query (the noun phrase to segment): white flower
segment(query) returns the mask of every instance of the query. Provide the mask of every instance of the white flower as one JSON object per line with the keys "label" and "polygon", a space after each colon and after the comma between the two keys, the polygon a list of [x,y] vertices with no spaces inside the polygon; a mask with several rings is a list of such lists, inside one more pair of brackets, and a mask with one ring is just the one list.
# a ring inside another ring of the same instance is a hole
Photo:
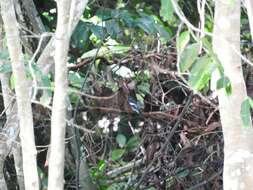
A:
{"label": "white flower", "polygon": [[114,125],[113,128],[114,133],[115,132],[118,131],[118,125]]}
{"label": "white flower", "polygon": [[101,128],[108,128],[110,124],[110,121],[105,117],[102,118],[102,119],[98,121],[98,126]]}
{"label": "white flower", "polygon": [[109,127],[107,127],[103,129],[103,133],[105,134],[109,133]]}
{"label": "white flower", "polygon": [[113,130],[115,133],[118,129],[118,125],[120,121],[120,117],[115,117],[114,119],[113,126]]}

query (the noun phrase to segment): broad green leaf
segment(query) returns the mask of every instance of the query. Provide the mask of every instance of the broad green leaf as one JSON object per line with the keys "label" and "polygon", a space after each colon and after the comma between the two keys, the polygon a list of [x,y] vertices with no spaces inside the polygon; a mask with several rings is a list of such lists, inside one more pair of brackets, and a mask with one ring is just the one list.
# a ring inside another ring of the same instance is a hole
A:
{"label": "broad green leaf", "polygon": [[206,55],[197,60],[195,64],[193,66],[190,72],[189,82],[193,89],[199,91],[205,87],[205,85],[207,85],[211,77],[212,72],[217,68],[217,65],[210,56]]}
{"label": "broad green leaf", "polygon": [[2,64],[0,67],[0,73],[8,73],[12,72],[12,69],[11,64],[4,63],[6,64]]}
{"label": "broad green leaf", "polygon": [[120,34],[122,34],[122,31],[120,27],[118,21],[117,23],[115,19],[113,19],[111,20],[105,21],[105,26],[108,33],[113,39],[117,39],[115,38],[119,37]]}
{"label": "broad green leaf", "polygon": [[103,7],[103,8],[98,9],[97,13],[96,11],[96,16],[102,19],[103,20],[113,19],[112,18],[112,16],[113,10],[108,8]]}
{"label": "broad green leaf", "polygon": [[125,146],[127,140],[125,136],[121,134],[118,134],[116,138],[116,140],[119,146],[122,148]]}
{"label": "broad green leaf", "polygon": [[77,88],[81,88],[83,83],[83,79],[84,81],[83,77],[80,76],[79,73],[71,71],[70,71],[68,76],[70,85]]}
{"label": "broad green leaf", "polygon": [[190,40],[190,33],[189,31],[185,31],[183,32],[179,35],[179,36],[177,40],[177,44],[180,51],[181,53],[189,42]]}
{"label": "broad green leaf", "polygon": [[74,31],[74,32],[71,37],[71,46],[76,49],[81,50],[86,49],[84,48],[88,47],[89,43],[87,43],[89,38],[90,32],[89,27],[89,23],[86,23],[82,21],[80,21]]}
{"label": "broad green leaf", "polygon": [[242,102],[241,107],[241,112],[240,110],[241,118],[243,123],[243,127],[247,127],[246,128],[251,126],[251,118],[250,120],[251,116],[250,118],[251,113],[250,113],[252,102],[251,103],[248,97],[247,99]]}
{"label": "broad green leaf", "polygon": [[135,17],[133,14],[126,10],[120,10],[119,16],[123,21],[127,27],[132,28],[136,26],[136,22]]}
{"label": "broad green leaf", "polygon": [[126,145],[126,148],[130,150],[137,149],[135,148],[139,147],[140,143],[140,140],[138,136],[135,136],[131,137],[128,141]]}
{"label": "broad green leaf", "polygon": [[90,29],[93,34],[98,38],[101,40],[104,40],[105,36],[105,34],[104,30],[102,26],[95,25],[91,25]]}
{"label": "broad green leaf", "polygon": [[[100,57],[108,56],[114,54],[121,54],[129,51],[130,49],[130,47],[128,46],[117,45],[113,46],[109,46],[105,47],[105,46],[100,48],[97,56]],[[97,51],[97,49],[92,49],[94,50],[91,50],[85,53],[80,57],[83,59],[93,57],[96,55]]]}
{"label": "broad green leaf", "polygon": [[223,76],[217,81],[216,85],[216,89],[218,90],[224,88],[225,88],[226,93],[228,96],[231,95],[232,91],[231,83],[228,77],[224,76]]}
{"label": "broad green leaf", "polygon": [[173,17],[174,12],[174,8],[172,3],[171,0],[161,0],[161,3],[160,14],[164,21],[169,21],[167,22],[172,23],[174,20],[174,15]]}
{"label": "broad green leaf", "polygon": [[158,31],[157,31],[154,20],[152,17],[153,16],[143,16],[143,17],[136,19],[137,26],[138,26],[148,34],[152,35],[156,35]]}
{"label": "broad green leaf", "polygon": [[198,56],[199,46],[197,43],[193,43],[195,44],[188,45],[184,50],[181,55],[179,66],[181,72],[184,72],[192,66],[192,65],[196,60]]}
{"label": "broad green leaf", "polygon": [[111,156],[112,160],[116,161],[117,160],[121,158],[125,152],[125,150],[123,149],[116,149],[112,151],[112,155]]}

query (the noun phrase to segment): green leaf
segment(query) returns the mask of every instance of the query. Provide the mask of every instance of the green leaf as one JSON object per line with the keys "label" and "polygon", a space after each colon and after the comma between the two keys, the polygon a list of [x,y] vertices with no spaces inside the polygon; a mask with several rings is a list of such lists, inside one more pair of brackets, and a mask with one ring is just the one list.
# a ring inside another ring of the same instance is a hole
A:
{"label": "green leaf", "polygon": [[146,95],[147,94],[150,92],[150,84],[145,82],[141,83],[141,84],[137,86],[138,92],[140,92]]}
{"label": "green leaf", "polygon": [[82,77],[76,72],[70,71],[69,73],[69,77],[68,75],[70,85],[74,86],[72,87],[80,88],[82,87],[83,79],[84,81],[83,77]]}
{"label": "green leaf", "polygon": [[216,85],[216,89],[218,90],[224,88],[231,83],[230,82],[230,81],[228,77],[224,76],[223,76],[217,81]]}
{"label": "green leaf", "polygon": [[[128,46],[116,45],[114,46],[105,46],[100,48],[97,56],[100,57],[108,56],[110,55],[117,54],[121,54],[129,51],[130,49],[130,47]],[[96,55],[97,49],[92,49],[94,50],[91,50],[85,53],[80,57],[83,59],[93,57]]]}
{"label": "green leaf", "polygon": [[171,0],[161,0],[160,16],[162,17],[164,21],[169,21],[167,22],[172,23],[174,20],[174,15],[173,17],[174,12],[174,8],[172,3]]}
{"label": "green leaf", "polygon": [[251,119],[250,115],[251,115],[250,111],[252,108],[252,104],[253,106],[252,99],[251,101],[248,97],[247,99],[243,101],[241,105],[241,109],[240,113],[243,125],[243,127],[246,127],[247,128],[251,126],[251,121],[250,117]]}
{"label": "green leaf", "polygon": [[226,93],[228,96],[231,95],[232,91],[232,88],[231,83],[228,77],[224,76],[223,76],[217,81],[216,85],[216,89],[218,90],[224,88],[225,88]]}
{"label": "green leaf", "polygon": [[212,52],[212,45],[209,41],[207,37],[205,37],[201,39],[202,42],[204,47],[210,52]]}
{"label": "green leaf", "polygon": [[126,146],[127,149],[132,150],[137,149],[135,148],[139,147],[140,143],[140,140],[138,136],[134,136],[130,138],[127,143]]}
{"label": "green leaf", "polygon": [[123,149],[116,149],[112,151],[112,153],[111,157],[113,161],[115,161],[121,158],[125,152],[125,150]]}
{"label": "green leaf", "polygon": [[198,56],[199,46],[197,43],[193,43],[195,44],[188,45],[184,50],[181,55],[179,66],[181,72],[184,72],[192,66],[192,65],[196,60]]}
{"label": "green leaf", "polygon": [[155,26],[155,24],[154,19],[150,16],[143,16],[143,17],[136,19],[137,26],[138,26],[148,34],[152,35],[156,35],[158,31],[157,30]]}
{"label": "green leaf", "polygon": [[11,64],[4,63],[6,64],[2,64],[0,67],[0,73],[8,73],[12,72],[12,69]]}
{"label": "green leaf", "polygon": [[116,138],[117,143],[118,143],[121,148],[125,146],[126,142],[126,140],[127,140],[125,136],[121,134],[118,134]]}
{"label": "green leaf", "polygon": [[189,42],[190,40],[190,33],[189,31],[185,31],[183,32],[179,35],[179,36],[177,40],[177,44],[180,51],[180,52],[184,50],[184,49]]}
{"label": "green leaf", "polygon": [[215,61],[214,62],[211,56],[205,55],[197,60],[196,62],[193,66],[190,72],[189,82],[193,89],[199,91],[205,87],[205,85],[207,85],[211,77],[212,72],[217,68],[217,65]]}
{"label": "green leaf", "polygon": [[105,21],[105,26],[108,33],[113,39],[116,39],[122,32],[121,28],[120,27],[118,21],[117,23],[114,19],[112,20]]}
{"label": "green leaf", "polygon": [[82,21],[80,21],[74,31],[74,32],[71,37],[71,46],[76,49],[81,50],[82,50],[88,47],[89,43],[87,43],[89,38],[90,32],[89,28],[90,26],[89,24]]}
{"label": "green leaf", "polygon": [[104,160],[100,160],[97,166],[99,171],[104,171],[106,167],[106,164]]}
{"label": "green leaf", "polygon": [[98,38],[101,40],[104,40],[105,36],[105,33],[103,27],[95,25],[91,25],[90,29],[93,34]]}

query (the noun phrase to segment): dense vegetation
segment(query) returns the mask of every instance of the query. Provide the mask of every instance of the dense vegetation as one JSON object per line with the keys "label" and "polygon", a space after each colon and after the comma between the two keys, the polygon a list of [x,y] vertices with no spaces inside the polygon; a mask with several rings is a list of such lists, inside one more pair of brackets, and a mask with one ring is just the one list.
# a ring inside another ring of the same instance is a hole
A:
{"label": "dense vegetation", "polygon": [[[223,150],[223,139],[218,109],[218,100],[214,98],[209,85],[212,72],[217,68],[220,72],[221,78],[217,84],[217,88],[225,88],[227,93],[231,95],[230,81],[224,74],[223,68],[216,59],[212,51],[210,35],[200,40],[198,34],[185,25],[174,11],[171,1],[134,0],[130,1],[118,0],[96,0],[89,3],[71,38],[68,61],[69,99],[66,141],[65,172],[65,189],[76,189],[84,177],[83,169],[88,169],[91,180],[97,189],[145,189],[149,190],[158,189],[221,189],[222,185]],[[41,83],[38,87],[37,101],[32,103],[39,172],[42,189],[47,189],[48,146],[50,142],[50,118],[54,85],[52,72],[45,76],[35,63],[31,63],[36,76]],[[39,15],[47,32],[51,34],[56,28],[56,3],[52,0],[34,1]],[[241,41],[241,49],[246,58],[251,59],[252,48],[247,16],[242,8],[241,26],[242,30]],[[200,19],[197,9],[197,1],[178,1],[181,11],[192,25],[198,28]],[[4,173],[10,189],[17,189],[17,179],[11,153],[5,162]],[[28,43],[30,52],[35,52],[40,40],[34,33],[34,27],[22,29],[21,37]],[[214,6],[213,1],[209,0],[206,5],[205,21],[205,32],[212,32],[213,28]],[[252,93],[252,70],[244,63],[244,73],[249,93]],[[32,55],[25,51],[27,77],[33,79],[29,64]],[[0,52],[1,59],[9,63],[9,57],[6,45],[4,50]],[[11,73],[10,63],[0,66],[0,73]],[[14,90],[15,80],[11,77],[10,84]],[[1,122],[3,126],[6,118],[2,115]],[[25,22],[30,23],[29,18],[25,18]],[[249,110],[245,110],[245,115],[249,114]],[[179,68],[178,57],[181,57]],[[42,44],[42,51],[46,43]],[[47,42],[51,37],[46,37]],[[0,104],[3,111],[4,105]],[[244,124],[248,122],[246,117]]]}

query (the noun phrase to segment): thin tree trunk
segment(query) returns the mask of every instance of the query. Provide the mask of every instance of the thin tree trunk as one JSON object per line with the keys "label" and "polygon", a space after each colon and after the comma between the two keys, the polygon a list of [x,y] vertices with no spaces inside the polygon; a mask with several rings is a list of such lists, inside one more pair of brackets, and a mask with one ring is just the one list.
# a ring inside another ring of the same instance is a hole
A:
{"label": "thin tree trunk", "polygon": [[[14,145],[12,152],[13,154],[15,167],[17,179],[19,187],[19,190],[25,190],[24,176],[23,167],[22,150],[18,143],[17,145]],[[17,141],[19,142],[18,139]]]}
{"label": "thin tree trunk", "polygon": [[251,125],[249,128],[243,128],[242,121],[240,115],[240,110],[242,102],[247,98],[245,83],[243,77],[240,56],[237,54],[240,53],[240,0],[228,1],[230,0],[216,0],[215,7],[214,33],[213,42],[213,48],[225,70],[225,75],[229,77],[232,87],[232,96],[226,96],[224,90],[218,91],[220,114],[224,138],[224,159],[223,182],[225,190],[236,190],[240,189],[249,190],[253,190],[253,129]]}
{"label": "thin tree trunk", "polygon": [[[11,105],[7,105],[12,103],[10,102],[8,103],[7,101],[11,99],[8,96],[8,86],[6,86],[6,82],[8,81],[8,76],[5,75],[7,74],[2,74],[0,75],[2,91],[4,101],[4,105],[5,109],[9,106]],[[3,170],[5,158],[4,154],[0,154],[0,189],[3,190],[7,190],[7,187],[6,182],[4,177],[4,173]],[[2,51],[3,47],[2,42],[4,38],[3,37],[3,24],[1,18],[0,21],[0,48]],[[0,66],[2,66],[4,64],[1,59],[0,62]],[[8,108],[8,112],[6,109],[6,116],[8,116],[9,110]],[[0,153],[4,152],[2,151],[4,150],[0,150]]]}
{"label": "thin tree trunk", "polygon": [[25,183],[25,190],[39,190],[39,183],[37,169],[36,154],[37,154],[34,140],[33,121],[31,105],[29,96],[29,92],[28,81],[26,77],[22,52],[22,48],[20,42],[19,36],[18,25],[16,18],[14,9],[13,0],[1,0],[1,12],[4,24],[7,40],[7,44],[11,60],[12,67],[13,73],[15,80],[15,89],[17,100],[18,114],[20,125],[20,135],[22,150],[23,160],[23,164]]}
{"label": "thin tree trunk", "polygon": [[54,58],[55,64],[55,86],[53,102],[51,124],[51,150],[49,160],[49,177],[48,190],[63,190],[64,186],[64,166],[65,144],[66,113],[67,103],[67,89],[68,85],[67,76],[67,57],[68,53],[70,36],[69,29],[70,12],[71,0],[58,0],[57,3],[57,25],[55,35],[55,54]]}
{"label": "thin tree trunk", "polygon": [[[13,106],[13,99],[14,95],[9,85],[10,75],[11,77],[10,73],[4,73],[0,75],[0,76],[2,91],[3,98],[4,102],[4,107],[7,120],[8,120],[12,110]],[[24,177],[22,163],[22,158],[21,149],[19,145],[16,145],[13,149],[13,154],[16,171],[19,187],[20,190],[24,190],[25,189],[24,184]],[[3,39],[3,31],[2,22],[1,20],[0,33],[0,40],[2,43]],[[0,189],[4,189],[3,184],[1,184],[0,187]],[[0,45],[0,49],[3,49],[3,46],[1,42]],[[0,59],[0,65],[1,65],[5,64]],[[2,162],[4,162],[4,158],[3,157]],[[4,176],[0,176],[1,179]],[[3,182],[4,180],[5,179],[0,180]],[[0,164],[1,165],[3,165],[3,163]]]}

